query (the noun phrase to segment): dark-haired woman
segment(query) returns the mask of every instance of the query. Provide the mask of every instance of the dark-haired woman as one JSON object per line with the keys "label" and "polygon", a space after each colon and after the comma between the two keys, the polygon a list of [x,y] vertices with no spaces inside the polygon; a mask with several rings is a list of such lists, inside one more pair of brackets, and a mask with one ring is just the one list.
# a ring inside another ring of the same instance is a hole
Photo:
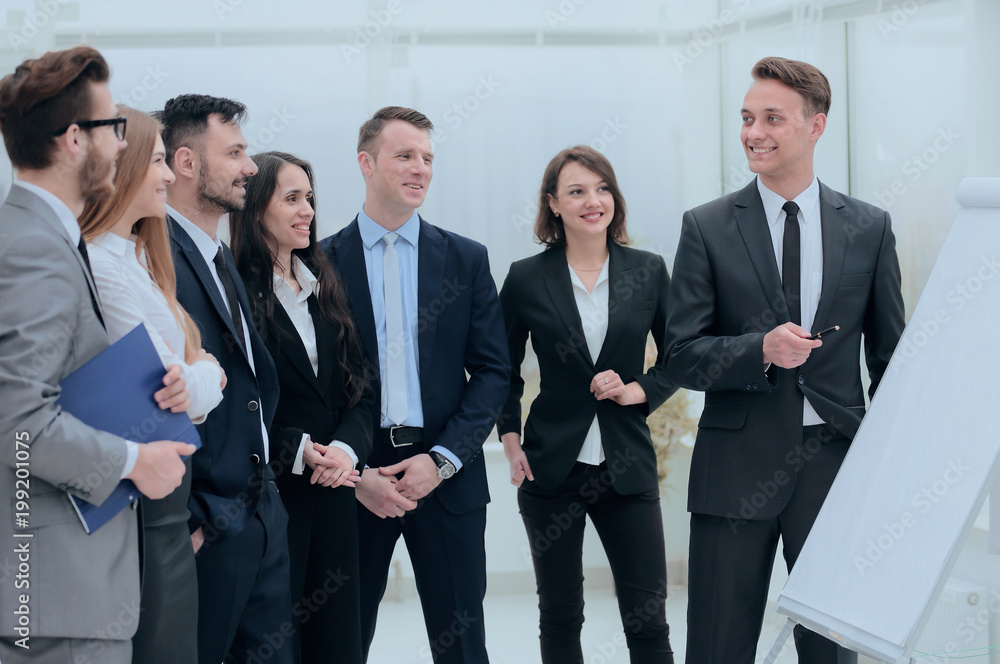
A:
{"label": "dark-haired woman", "polygon": [[353,487],[360,478],[356,467],[364,462],[371,448],[372,424],[369,408],[374,396],[365,379],[360,348],[343,288],[316,242],[314,178],[310,164],[287,153],[269,152],[252,156],[259,170],[248,182],[245,209],[230,216],[231,242],[238,269],[247,287],[255,323],[274,360],[279,377],[280,397],[270,434],[270,460],[289,519],[288,531],[297,662],[361,662],[358,571],[357,508]]}
{"label": "dark-haired woman", "polygon": [[[582,552],[585,518],[589,515],[603,543],[612,570],[631,662],[673,662],[665,611],[667,577],[655,455],[645,418],[675,391],[664,374],[664,334],[669,276],[660,255],[627,248],[626,209],[612,167],[604,156],[587,146],[561,151],[547,166],[542,183],[534,235],[547,249],[540,254],[513,263],[500,293],[513,369],[509,397],[500,419],[500,432],[531,549],[539,600],[542,662],[583,663],[580,635],[584,618]],[[542,390],[532,403],[521,440],[521,400],[524,384],[519,372],[529,334],[538,362]],[[655,365],[644,373],[645,343],[652,332],[659,353]]]}

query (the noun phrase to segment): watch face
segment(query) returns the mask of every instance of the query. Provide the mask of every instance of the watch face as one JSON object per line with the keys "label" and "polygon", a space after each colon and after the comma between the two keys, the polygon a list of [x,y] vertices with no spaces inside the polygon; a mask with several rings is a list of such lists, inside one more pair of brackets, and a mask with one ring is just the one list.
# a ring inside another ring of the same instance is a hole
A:
{"label": "watch face", "polygon": [[438,473],[440,478],[444,480],[451,478],[456,472],[454,467],[449,461],[447,464],[439,468]]}

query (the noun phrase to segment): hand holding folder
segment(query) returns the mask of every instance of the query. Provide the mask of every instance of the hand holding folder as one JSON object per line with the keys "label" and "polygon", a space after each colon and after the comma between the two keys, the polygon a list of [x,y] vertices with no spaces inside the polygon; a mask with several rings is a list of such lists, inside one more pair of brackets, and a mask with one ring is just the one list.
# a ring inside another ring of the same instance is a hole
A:
{"label": "hand holding folder", "polygon": [[[164,367],[144,327],[139,325],[114,344],[97,355],[62,381],[58,403],[63,410],[90,426],[139,443],[157,442],[157,446],[142,451],[132,474],[143,484],[164,486],[165,482],[156,473],[176,474],[176,467],[171,471],[171,463],[181,463],[177,450],[184,442],[200,448],[200,438],[186,413],[172,413],[168,410],[161,410],[152,396],[162,385]],[[140,496],[135,483],[126,479],[121,482],[111,495],[98,507],[71,495],[71,500],[87,532],[92,533]]]}

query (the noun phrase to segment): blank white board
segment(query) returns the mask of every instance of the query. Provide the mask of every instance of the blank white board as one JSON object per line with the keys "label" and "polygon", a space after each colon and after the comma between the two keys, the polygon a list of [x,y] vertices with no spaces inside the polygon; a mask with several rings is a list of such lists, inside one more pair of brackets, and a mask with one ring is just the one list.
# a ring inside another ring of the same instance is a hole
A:
{"label": "blank white board", "polygon": [[961,208],[879,388],[797,562],[777,602],[776,610],[802,625],[883,662],[907,662],[996,474],[1000,437],[1000,178],[965,178],[956,193]]}

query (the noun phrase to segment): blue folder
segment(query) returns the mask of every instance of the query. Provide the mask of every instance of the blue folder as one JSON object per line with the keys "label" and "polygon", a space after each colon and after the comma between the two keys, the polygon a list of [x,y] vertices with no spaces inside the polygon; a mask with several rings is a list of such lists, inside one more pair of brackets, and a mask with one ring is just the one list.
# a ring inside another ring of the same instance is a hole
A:
{"label": "blue folder", "polygon": [[[163,387],[164,366],[144,326],[140,324],[118,341],[97,355],[62,381],[58,406],[91,427],[140,443],[162,440],[181,441],[201,447],[201,440],[187,413],[172,413],[168,410],[161,410],[153,398],[154,393]],[[138,498],[141,494],[131,480],[122,480],[109,497],[98,506],[70,494],[71,500],[87,533],[91,534]]]}

